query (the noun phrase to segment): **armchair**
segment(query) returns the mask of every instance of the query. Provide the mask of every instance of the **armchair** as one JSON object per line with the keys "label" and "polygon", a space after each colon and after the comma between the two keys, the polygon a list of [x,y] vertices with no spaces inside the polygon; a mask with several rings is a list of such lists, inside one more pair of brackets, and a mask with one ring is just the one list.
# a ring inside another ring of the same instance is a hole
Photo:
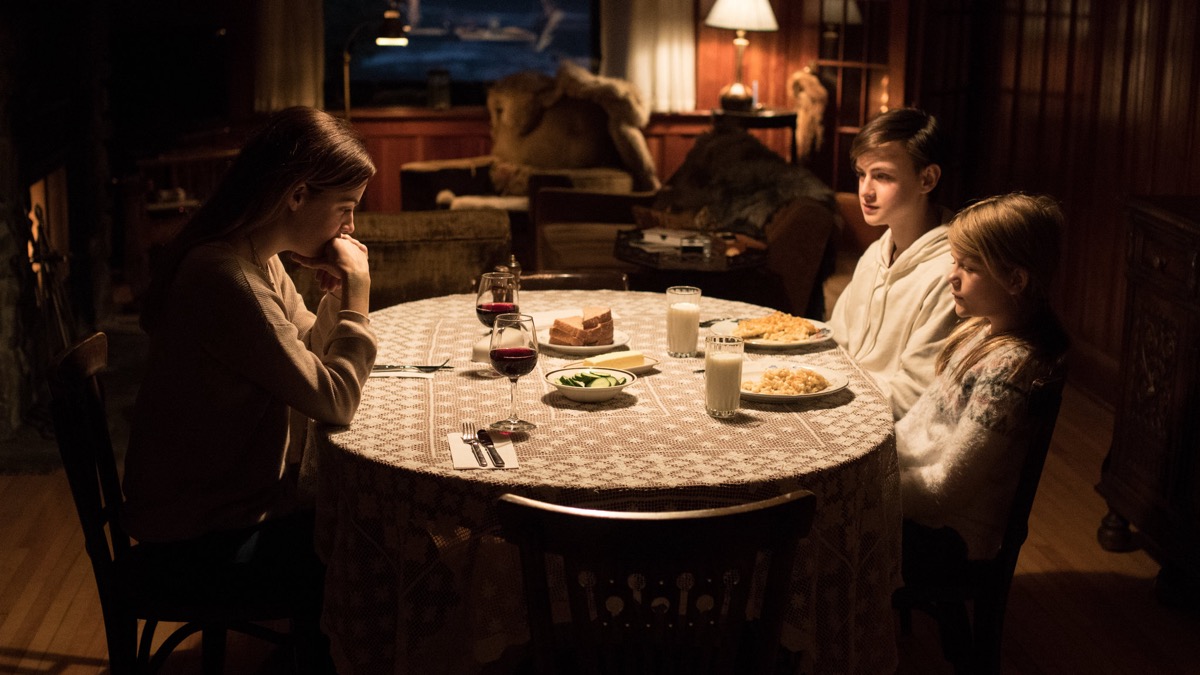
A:
{"label": "armchair", "polygon": [[649,111],[632,85],[621,80],[594,75],[580,67],[566,61],[554,78],[535,72],[521,72],[502,79],[488,91],[488,104],[493,145],[491,154],[477,157],[405,163],[401,168],[401,210],[496,208],[509,212],[518,256],[528,265],[536,264],[529,219],[530,197],[541,188],[551,186],[613,191],[652,190],[660,185],[641,129],[649,122]]}

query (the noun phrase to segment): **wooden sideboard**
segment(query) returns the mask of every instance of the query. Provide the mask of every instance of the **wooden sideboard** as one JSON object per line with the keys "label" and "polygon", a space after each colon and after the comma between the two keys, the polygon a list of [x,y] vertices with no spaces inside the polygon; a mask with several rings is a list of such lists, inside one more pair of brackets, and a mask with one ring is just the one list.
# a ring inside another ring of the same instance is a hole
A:
{"label": "wooden sideboard", "polygon": [[[1112,446],[1103,466],[1097,490],[1107,500],[1110,511],[1097,531],[1100,545],[1108,550],[1126,550],[1141,544],[1162,566],[1158,579],[1158,596],[1163,603],[1196,605],[1200,599],[1200,351],[1200,196],[1131,198],[1128,211],[1127,296],[1121,360],[1120,393]],[[1128,527],[1133,524],[1140,534],[1135,540]]]}

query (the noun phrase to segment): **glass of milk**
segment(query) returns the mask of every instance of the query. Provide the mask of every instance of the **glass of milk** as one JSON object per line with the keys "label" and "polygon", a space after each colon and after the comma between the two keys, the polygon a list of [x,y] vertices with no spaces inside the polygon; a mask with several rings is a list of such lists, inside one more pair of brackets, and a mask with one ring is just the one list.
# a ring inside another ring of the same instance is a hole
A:
{"label": "glass of milk", "polygon": [[740,404],[740,391],[744,346],[742,337],[710,335],[705,340],[705,405],[707,413],[714,418],[728,418],[734,416]]}
{"label": "glass of milk", "polygon": [[693,286],[672,286],[666,290],[668,309],[667,316],[668,356],[682,358],[698,356],[697,345],[699,330],[699,302],[701,295],[701,289]]}

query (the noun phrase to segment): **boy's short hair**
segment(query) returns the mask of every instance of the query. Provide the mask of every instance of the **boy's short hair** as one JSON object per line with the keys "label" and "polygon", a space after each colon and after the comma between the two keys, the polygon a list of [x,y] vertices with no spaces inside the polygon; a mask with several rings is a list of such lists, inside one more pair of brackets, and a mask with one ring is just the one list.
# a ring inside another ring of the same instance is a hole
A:
{"label": "boy's short hair", "polygon": [[932,164],[941,164],[941,140],[936,118],[926,112],[913,108],[899,108],[884,113],[874,118],[863,127],[853,140],[850,150],[851,163],[855,163],[860,156],[889,142],[899,142],[903,145],[918,171]]}

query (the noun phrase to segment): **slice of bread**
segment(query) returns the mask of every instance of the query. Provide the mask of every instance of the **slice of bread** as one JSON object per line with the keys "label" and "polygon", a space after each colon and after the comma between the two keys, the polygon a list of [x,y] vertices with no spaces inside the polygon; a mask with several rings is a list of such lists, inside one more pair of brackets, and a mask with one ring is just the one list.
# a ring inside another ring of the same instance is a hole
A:
{"label": "slice of bread", "polygon": [[589,346],[596,345],[608,345],[613,343],[614,334],[613,329],[613,324],[610,322],[595,326],[594,328],[585,329],[584,340],[584,344]]}
{"label": "slice of bread", "polygon": [[573,346],[582,346],[605,345],[613,343],[613,323],[609,307],[589,306],[583,308],[583,315],[556,319],[549,332],[550,344]]}
{"label": "slice of bread", "polygon": [[583,346],[586,333],[581,316],[556,318],[550,330],[550,344],[556,344],[574,346]]}
{"label": "slice of bread", "polygon": [[584,328],[593,328],[601,324],[607,323],[612,324],[612,319],[611,312],[609,307],[597,306],[584,306],[582,319]]}

